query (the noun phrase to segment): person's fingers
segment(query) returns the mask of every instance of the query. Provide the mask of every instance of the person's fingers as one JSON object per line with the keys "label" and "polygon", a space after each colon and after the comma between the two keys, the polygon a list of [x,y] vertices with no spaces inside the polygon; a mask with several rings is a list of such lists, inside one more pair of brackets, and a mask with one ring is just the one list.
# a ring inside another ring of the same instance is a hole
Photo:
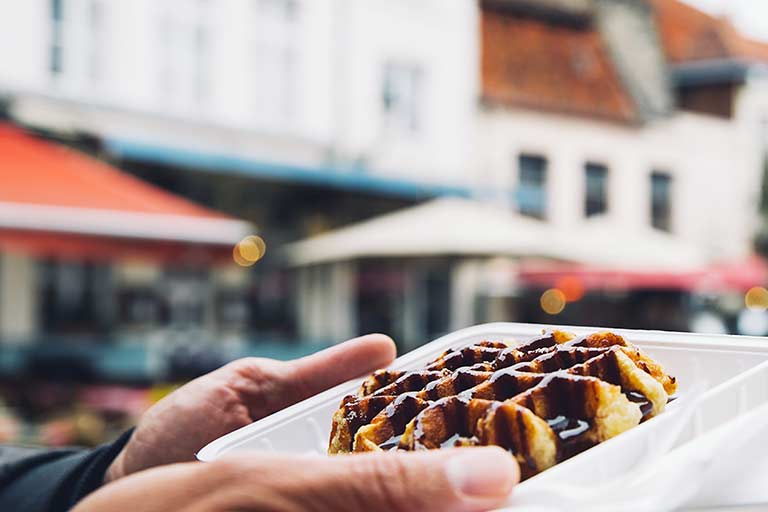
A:
{"label": "person's fingers", "polygon": [[263,453],[244,454],[209,463],[189,463],[164,466],[140,472],[104,486],[77,505],[76,512],[107,510],[132,512],[138,507],[147,512],[170,510],[212,512],[234,510],[250,511],[279,510],[286,512],[313,511],[340,511],[392,512],[418,510],[428,512],[472,512],[502,507],[519,478],[519,468],[511,455],[497,447],[481,447],[402,453],[380,453],[333,457],[297,456]]}
{"label": "person's fingers", "polygon": [[[284,456],[273,454],[252,454],[218,462],[222,468],[218,474],[232,474],[230,487],[247,489],[248,499],[244,501],[242,496],[225,503],[217,503],[213,508],[252,510],[279,510],[346,511],[388,512],[412,510],[457,512],[489,510],[503,505],[519,478],[519,467],[511,455],[498,447],[482,447],[399,453],[360,454],[330,458]],[[232,496],[221,496],[229,500]]]}
{"label": "person's fingers", "polygon": [[200,503],[220,489],[219,481],[203,463],[183,463],[181,464],[172,464],[139,472],[103,486],[87,496],[74,507],[73,512],[98,512],[107,510],[111,512],[133,512],[137,510],[144,512],[164,512],[171,510],[178,512],[191,512],[201,510]]}
{"label": "person's fingers", "polygon": [[396,355],[396,348],[391,338],[382,334],[369,334],[339,344],[311,355],[286,363],[283,376],[289,394],[297,401],[359,376],[365,375],[390,364]]}
{"label": "person's fingers", "polygon": [[285,362],[259,358],[245,358],[230,364],[204,378],[211,379],[220,374],[248,408],[252,420],[256,420],[350,379],[361,376],[388,365],[395,357],[396,349],[393,341],[388,336],[381,334],[368,334],[339,344],[311,355],[295,360]]}

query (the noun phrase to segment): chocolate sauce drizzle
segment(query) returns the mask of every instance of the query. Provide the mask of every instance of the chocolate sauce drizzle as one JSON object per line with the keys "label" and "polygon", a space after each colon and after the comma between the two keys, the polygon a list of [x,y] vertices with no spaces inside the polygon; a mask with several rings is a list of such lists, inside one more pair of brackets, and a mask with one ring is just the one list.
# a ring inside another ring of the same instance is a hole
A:
{"label": "chocolate sauce drizzle", "polygon": [[[384,451],[404,448],[403,434],[408,423],[416,417],[413,433],[414,448],[438,448],[479,442],[472,430],[470,404],[477,402],[484,412],[499,406],[504,401],[510,399],[538,415],[535,396],[546,393],[546,402],[556,415],[545,420],[557,437],[558,461],[570,457],[594,445],[590,432],[593,425],[581,416],[583,404],[577,389],[599,380],[621,386],[621,371],[615,358],[610,353],[627,344],[619,336],[612,335],[597,339],[592,335],[558,343],[556,334],[549,332],[518,347],[507,347],[501,343],[486,342],[456,350],[449,350],[423,370],[404,372],[381,372],[367,382],[372,390],[369,395],[350,397],[342,404],[352,437],[364,425],[377,421],[387,421],[392,436],[377,445]],[[507,415],[497,413],[493,418],[499,445],[512,449],[511,429]],[[644,421],[653,412],[653,405],[647,397],[637,391],[621,389],[627,398],[638,405]],[[516,429],[523,432],[526,427],[523,416],[518,413]],[[520,447],[523,456],[529,452],[526,445]],[[526,436],[522,434],[516,441],[526,443]]]}

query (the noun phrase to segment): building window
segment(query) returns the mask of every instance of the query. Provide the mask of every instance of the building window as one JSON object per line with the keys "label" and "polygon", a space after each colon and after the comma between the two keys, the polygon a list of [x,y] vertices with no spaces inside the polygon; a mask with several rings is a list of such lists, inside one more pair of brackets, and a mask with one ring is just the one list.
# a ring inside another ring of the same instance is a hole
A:
{"label": "building window", "polygon": [[300,35],[298,29],[300,9],[296,0],[255,0],[254,7],[256,28],[252,32],[254,38],[249,65],[251,72],[251,87],[257,124],[270,127],[284,125],[295,116],[297,97],[296,91]]}
{"label": "building window", "polygon": [[546,196],[546,179],[547,161],[544,157],[524,154],[519,157],[519,185],[517,193],[517,197],[518,209],[521,214],[544,220],[546,216],[547,205]]}
{"label": "building window", "polygon": [[173,8],[172,4],[158,3],[158,17],[157,36],[159,97],[164,109],[188,112],[205,108],[212,92],[211,73],[214,28],[209,3],[198,1],[182,11]]}
{"label": "building window", "polygon": [[117,294],[118,314],[119,323],[123,327],[131,328],[156,326],[160,323],[161,312],[160,301],[155,291],[148,287],[133,287],[120,289]]}
{"label": "building window", "polygon": [[170,326],[180,328],[195,328],[202,327],[206,320],[206,315],[211,293],[211,286],[208,271],[196,269],[175,269],[166,271],[162,284],[162,299],[167,310],[167,321]]}
{"label": "building window", "polygon": [[291,23],[296,19],[298,9],[297,0],[256,0],[256,8],[261,14],[284,23]]}
{"label": "building window", "polygon": [[159,17],[156,33],[158,38],[157,43],[157,47],[158,57],[156,61],[158,65],[158,90],[160,94],[159,98],[165,107],[168,108],[176,95],[176,86],[178,71],[178,64],[175,55],[176,30],[177,26],[169,12],[163,12]]}
{"label": "building window", "polygon": [[606,166],[599,164],[591,163],[587,163],[585,169],[586,188],[585,189],[585,213],[586,217],[603,214],[607,211],[607,184],[608,170]]}
{"label": "building window", "polygon": [[87,61],[88,69],[88,78],[93,82],[99,82],[102,76],[103,70],[104,36],[105,32],[104,27],[104,11],[105,7],[101,0],[91,0],[88,11],[89,35],[88,57]]}
{"label": "building window", "polygon": [[414,65],[406,65],[398,63],[388,63],[384,66],[381,96],[381,101],[384,118],[385,131],[389,133],[412,134],[419,132],[422,127],[422,114],[423,74],[420,68]]}
{"label": "building window", "polygon": [[108,331],[111,324],[112,310],[111,270],[108,265],[77,262],[64,262],[49,260],[40,261],[40,319],[44,332],[49,335],[86,335]]}
{"label": "building window", "polygon": [[666,231],[671,231],[672,224],[671,213],[671,196],[672,180],[669,174],[661,172],[653,172],[651,175],[651,223],[654,228]]}
{"label": "building window", "polygon": [[55,76],[60,74],[63,70],[63,35],[64,13],[64,0],[51,0],[50,4],[51,24],[50,55],[50,73]]}
{"label": "building window", "polygon": [[209,64],[209,43],[208,28],[204,21],[200,20],[195,24],[194,31],[194,53],[195,57],[194,68],[194,76],[193,81],[195,90],[194,91],[195,102],[198,104],[204,104],[209,95],[209,88],[208,79],[211,73],[211,68]]}

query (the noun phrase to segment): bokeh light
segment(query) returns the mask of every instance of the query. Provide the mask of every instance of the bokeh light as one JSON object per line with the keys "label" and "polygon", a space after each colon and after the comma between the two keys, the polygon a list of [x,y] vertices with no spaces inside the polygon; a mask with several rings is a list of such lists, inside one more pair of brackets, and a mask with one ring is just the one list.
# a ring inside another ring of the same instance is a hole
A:
{"label": "bokeh light", "polygon": [[261,259],[264,255],[266,251],[266,244],[262,238],[254,235],[251,235],[238,242],[233,249],[233,259],[238,265],[246,267],[251,266]]}
{"label": "bokeh light", "polygon": [[745,304],[749,309],[756,310],[764,310],[768,309],[768,290],[763,287],[754,287],[748,290],[745,296]]}
{"label": "bokeh light", "polygon": [[582,280],[575,276],[564,276],[555,282],[555,288],[563,292],[564,295],[567,302],[575,302],[583,298],[585,292],[585,288]]}
{"label": "bokeh light", "polygon": [[546,290],[540,297],[540,304],[543,311],[551,315],[556,315],[563,311],[567,302],[565,294],[562,290],[554,288]]}

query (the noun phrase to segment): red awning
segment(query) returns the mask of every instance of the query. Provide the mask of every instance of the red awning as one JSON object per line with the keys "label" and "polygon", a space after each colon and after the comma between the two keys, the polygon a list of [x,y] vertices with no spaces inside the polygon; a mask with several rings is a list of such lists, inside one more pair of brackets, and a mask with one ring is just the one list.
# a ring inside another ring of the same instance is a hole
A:
{"label": "red awning", "polygon": [[224,263],[232,261],[232,249],[229,245],[193,244],[174,241],[152,240],[139,240],[123,238],[37,231],[5,230],[0,228],[0,252],[19,252],[32,255],[42,259],[48,259],[98,262],[120,260],[132,260],[151,261],[160,263],[195,264]]}
{"label": "red awning", "polygon": [[37,138],[14,126],[0,123],[0,248],[68,258],[109,259],[123,258],[178,259],[183,256],[208,259],[223,257],[240,238],[253,233],[253,227],[247,223],[199,205],[149,184],[93,158],[63,146]]}
{"label": "red awning", "polygon": [[744,292],[755,286],[766,286],[768,282],[768,262],[755,254],[742,260],[717,263],[711,266],[697,284],[700,291],[709,291],[728,290]]}
{"label": "red awning", "polygon": [[589,266],[569,263],[534,261],[522,262],[519,269],[518,280],[521,285],[536,288],[559,287],[563,282],[570,286],[576,284],[585,291],[596,290],[622,291],[647,289],[662,290],[674,290],[696,292],[743,292],[754,286],[764,286],[768,281],[768,262],[757,256],[751,256],[743,260],[714,264],[705,268],[680,271],[627,270]]}
{"label": "red awning", "polygon": [[576,280],[586,290],[614,290],[654,289],[687,290],[693,289],[701,276],[700,272],[689,272],[645,271],[612,269],[565,263],[530,263],[521,265],[518,277],[520,284],[535,288],[545,288],[556,287],[564,280]]}

